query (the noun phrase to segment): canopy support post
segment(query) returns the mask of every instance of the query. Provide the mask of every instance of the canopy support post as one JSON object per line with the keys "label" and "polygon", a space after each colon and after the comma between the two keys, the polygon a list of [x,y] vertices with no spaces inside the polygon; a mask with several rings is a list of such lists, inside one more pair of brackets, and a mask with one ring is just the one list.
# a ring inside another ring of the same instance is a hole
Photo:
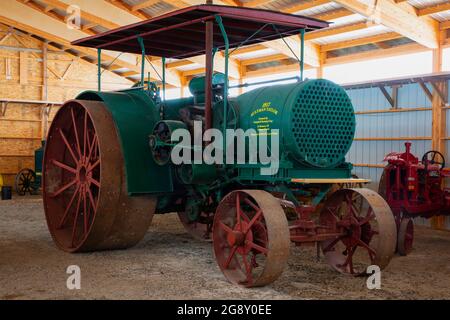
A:
{"label": "canopy support post", "polygon": [[162,81],[163,97],[163,101],[167,100],[166,99],[166,59],[164,56],[162,59]]}
{"label": "canopy support post", "polygon": [[214,21],[207,21],[205,28],[206,28],[205,33],[205,82],[205,131],[212,127],[212,87],[213,65],[213,35]]}
{"label": "canopy support post", "polygon": [[[225,45],[225,75],[224,92],[223,115],[223,134],[224,152],[227,148],[226,141],[227,118],[228,100],[228,92],[229,78],[228,80],[229,72],[229,40],[221,16],[216,16],[216,20],[219,26]],[[224,157],[226,157],[225,152],[224,153]]]}
{"label": "canopy support post", "polygon": [[301,47],[300,50],[301,50],[300,55],[300,81],[303,81],[304,79],[304,52],[305,34],[305,29],[301,29],[300,32]]}
{"label": "canopy support post", "polygon": [[142,51],[141,66],[141,86],[144,87],[145,67],[145,61],[146,55],[144,42],[142,37],[138,37],[138,41]]}
{"label": "canopy support post", "polygon": [[97,53],[98,67],[97,69],[98,75],[97,74],[98,80],[98,91],[101,92],[101,74],[102,76],[101,67],[101,55],[102,49],[97,49]]}

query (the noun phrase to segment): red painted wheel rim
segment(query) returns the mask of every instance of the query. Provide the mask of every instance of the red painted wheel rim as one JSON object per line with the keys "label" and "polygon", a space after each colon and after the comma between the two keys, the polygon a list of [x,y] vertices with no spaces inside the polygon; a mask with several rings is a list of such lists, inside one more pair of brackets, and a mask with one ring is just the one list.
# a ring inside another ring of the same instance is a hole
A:
{"label": "red painted wheel rim", "polygon": [[379,195],[369,189],[344,189],[335,193],[327,202],[322,210],[320,217],[320,224],[342,235],[333,239],[321,242],[322,250],[328,263],[339,272],[355,275],[366,274],[368,265],[376,265],[383,269],[390,261],[395,249],[392,245],[395,232],[395,221],[388,205]]}
{"label": "red painted wheel rim", "polygon": [[88,111],[77,104],[67,107],[71,110],[61,113],[57,119],[52,134],[48,139],[47,144],[52,146],[46,154],[45,167],[47,174],[47,184],[44,195],[46,207],[51,207],[53,214],[47,216],[49,225],[51,225],[60,245],[69,250],[75,250],[81,246],[88,236],[96,216],[97,210],[99,193],[101,185],[100,176],[101,165],[100,160],[100,153],[97,134]]}

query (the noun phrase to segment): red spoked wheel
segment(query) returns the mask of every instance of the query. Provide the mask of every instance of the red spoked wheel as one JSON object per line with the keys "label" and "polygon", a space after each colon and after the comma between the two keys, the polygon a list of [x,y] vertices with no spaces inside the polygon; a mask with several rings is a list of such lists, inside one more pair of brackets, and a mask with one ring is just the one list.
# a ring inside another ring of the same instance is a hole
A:
{"label": "red spoked wheel", "polygon": [[66,103],[57,113],[50,129],[45,150],[43,166],[43,198],[48,227],[56,244],[62,249],[69,252],[88,251],[119,248],[125,248],[135,244],[143,237],[151,221],[156,204],[156,199],[149,197],[132,198],[127,195],[124,176],[124,160],[112,116],[102,102],[73,100]]}
{"label": "red spoked wheel", "polygon": [[[322,250],[326,260],[336,271],[353,275],[366,275],[368,265],[376,265],[381,269],[385,268],[394,254],[395,250],[396,224],[389,206],[382,197],[372,190],[362,188],[360,189],[343,189],[336,192],[327,200],[320,214],[320,225],[329,232],[341,234],[333,239],[326,240],[321,243]],[[361,202],[361,206],[355,206],[355,199]]]}
{"label": "red spoked wheel", "polygon": [[397,251],[400,255],[405,256],[409,254],[412,250],[413,246],[414,234],[414,224],[412,219],[403,217],[401,220],[400,225],[398,230],[397,247]]}
{"label": "red spoked wheel", "polygon": [[213,226],[213,244],[216,260],[222,272],[230,282],[247,287],[263,286],[275,281],[281,274],[286,264],[289,254],[290,241],[288,223],[284,212],[278,200],[269,193],[261,190],[242,190],[231,192],[222,200],[217,209]]}

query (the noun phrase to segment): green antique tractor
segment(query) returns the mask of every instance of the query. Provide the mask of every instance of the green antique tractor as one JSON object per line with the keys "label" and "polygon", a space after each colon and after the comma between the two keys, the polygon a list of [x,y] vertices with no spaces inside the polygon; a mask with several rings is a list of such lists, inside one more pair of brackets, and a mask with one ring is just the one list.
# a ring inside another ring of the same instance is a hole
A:
{"label": "green antique tractor", "polygon": [[[143,238],[155,214],[177,212],[187,231],[197,238],[212,241],[217,262],[228,281],[247,287],[267,285],[279,276],[286,264],[292,241],[296,246],[316,245],[330,265],[339,272],[355,275],[366,274],[368,266],[376,265],[381,269],[387,266],[395,250],[396,225],[388,205],[376,192],[362,188],[333,188],[338,184],[356,185],[366,180],[351,178],[352,165],[344,160],[355,134],[355,119],[353,106],[344,89],[330,81],[322,79],[304,80],[290,84],[266,86],[232,98],[228,97],[228,67],[229,49],[298,34],[302,44],[305,32],[326,27],[326,22],[264,10],[221,6],[201,5],[180,10],[157,18],[77,41],[73,44],[97,48],[100,56],[103,49],[142,54],[142,62],[147,52],[165,58],[184,58],[206,53],[206,75],[192,79],[189,84],[192,97],[170,100],[159,97],[159,89],[149,84],[115,92],[88,91],[65,103],[56,115],[50,128],[44,156],[43,179],[44,206],[49,229],[58,247],[67,252],[81,252],[132,247]],[[213,73],[214,52],[224,49],[225,73]],[[271,161],[252,161],[253,157],[262,151],[271,156]],[[174,154],[191,155],[196,160],[179,163]],[[239,132],[250,133],[241,140],[226,134]],[[180,145],[179,135],[187,132],[190,142]],[[256,147],[250,144],[251,137],[259,139]],[[299,59],[303,73],[303,49]],[[223,142],[222,147],[212,148],[216,142]],[[141,85],[146,82],[142,70]],[[270,140],[264,144],[262,136]]]}
{"label": "green antique tractor", "polygon": [[35,164],[34,169],[28,168],[21,169],[15,178],[15,190],[18,195],[24,196],[28,193],[32,195],[36,194],[41,186],[42,174],[42,164],[43,156],[45,145],[45,140],[43,140],[42,144],[39,148],[35,150],[34,154]]}

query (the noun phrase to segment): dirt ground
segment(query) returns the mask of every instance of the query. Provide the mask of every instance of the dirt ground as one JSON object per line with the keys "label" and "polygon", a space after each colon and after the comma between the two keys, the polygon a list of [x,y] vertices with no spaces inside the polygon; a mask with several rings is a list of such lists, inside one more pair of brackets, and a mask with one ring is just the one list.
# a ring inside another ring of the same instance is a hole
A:
{"label": "dirt ground", "polygon": [[[122,251],[104,252],[71,255],[57,250],[47,230],[41,201],[38,197],[0,202],[0,299],[256,299],[260,300],[273,299],[450,299],[450,232],[432,230],[425,228],[417,228],[415,250],[407,257],[396,256],[382,275],[382,288],[378,290],[367,290],[365,279],[346,276],[337,273],[322,261],[316,263],[315,248],[293,248],[287,268],[278,280],[271,285],[263,288],[249,289],[240,288],[230,284],[224,279],[215,262],[210,244],[196,241],[186,234],[176,215],[155,216],[152,226],[144,239],[134,248]],[[81,290],[68,290],[66,286],[67,277],[66,270],[69,265],[78,265],[81,269]]]}

